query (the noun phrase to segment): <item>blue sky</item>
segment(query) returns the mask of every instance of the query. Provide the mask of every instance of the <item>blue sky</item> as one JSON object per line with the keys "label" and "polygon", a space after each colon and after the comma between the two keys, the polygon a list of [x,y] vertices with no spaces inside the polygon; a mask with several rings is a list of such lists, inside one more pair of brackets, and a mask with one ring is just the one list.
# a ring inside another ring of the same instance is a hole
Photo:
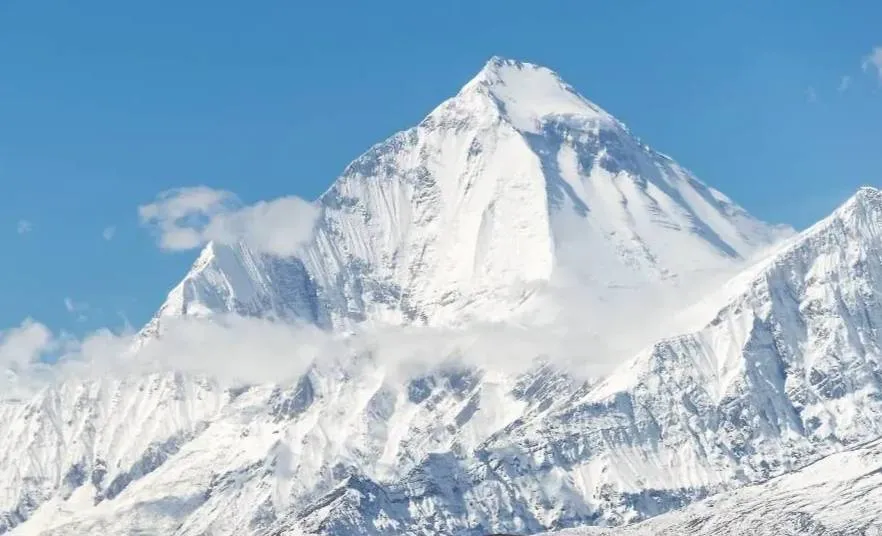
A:
{"label": "blue sky", "polygon": [[376,2],[204,1],[156,2],[4,0],[0,1],[0,238],[4,252],[0,270],[0,327],[15,325],[29,315],[55,328],[80,332],[104,325],[119,326],[125,317],[136,327],[146,320],[191,263],[197,252],[163,253],[139,224],[137,208],[168,188],[201,184],[233,191],[247,202],[293,194],[311,199],[321,193],[348,162],[375,142],[418,121],[438,103],[455,92],[494,54],[548,65],[588,97],[624,121],[649,144],[670,155],[763,219],[804,227],[827,213],[861,184],[882,185],[882,85],[874,66],[861,64],[882,41],[882,2],[806,2],[797,0],[722,2],[526,2],[522,1]]}

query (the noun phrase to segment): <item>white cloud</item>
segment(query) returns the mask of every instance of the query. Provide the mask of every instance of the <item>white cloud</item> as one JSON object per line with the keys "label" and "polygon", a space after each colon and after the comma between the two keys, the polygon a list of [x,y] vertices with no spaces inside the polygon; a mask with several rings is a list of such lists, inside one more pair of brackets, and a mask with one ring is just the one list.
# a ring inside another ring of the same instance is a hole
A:
{"label": "white cloud", "polygon": [[[167,319],[161,337],[151,339],[145,344],[138,334],[128,330],[118,333],[104,327],[78,339],[64,333],[54,334],[43,324],[27,320],[20,326],[0,333],[0,397],[12,393],[17,396],[45,385],[74,378],[89,379],[174,371],[210,377],[227,384],[282,383],[296,379],[310,364],[325,362],[345,355],[346,348],[338,338],[311,327],[293,325],[231,315],[211,319],[197,318]],[[13,371],[14,385],[3,385],[4,371]],[[43,354],[52,354],[52,364],[37,362]]]}
{"label": "white cloud", "polygon": [[[135,334],[130,330],[114,332],[106,328],[101,328],[79,339],[70,339],[53,367],[51,379],[55,381],[62,381],[73,377],[90,379],[143,373],[148,371],[141,362],[131,358]],[[46,379],[45,369],[43,373],[42,381]]]}
{"label": "white cloud", "polygon": [[[393,381],[401,382],[454,364],[512,375],[526,371],[539,359],[546,360],[577,378],[596,378],[604,375],[644,348],[672,332],[676,317],[658,314],[683,296],[657,296],[635,289],[629,299],[614,306],[595,296],[569,292],[562,288],[550,293],[547,302],[541,302],[540,309],[551,314],[534,323],[477,323],[467,327],[449,328],[374,326],[345,334],[329,333],[308,325],[298,325],[233,315],[220,315],[207,318],[163,317],[158,338],[142,339],[130,329],[118,334],[103,328],[79,340],[52,334],[42,325],[27,322],[9,333],[29,332],[29,339],[18,335],[11,339],[19,369],[34,361],[34,356],[51,349],[59,361],[53,366],[36,364],[19,387],[76,377],[96,378],[173,371],[214,378],[224,384],[288,383],[295,380],[310,367],[337,367],[354,376],[364,367],[378,367]],[[68,306],[75,311],[77,304],[71,300]]]}
{"label": "white cloud", "polygon": [[[564,240],[559,254],[565,263],[537,303],[538,315],[517,323],[486,323],[457,328],[395,327],[366,327],[347,334],[327,333],[314,327],[229,315],[200,318],[162,317],[158,337],[144,340],[129,328],[119,334],[103,328],[79,340],[49,334],[47,329],[25,323],[34,338],[14,337],[15,356],[20,368],[34,361],[34,357],[50,348],[59,361],[52,366],[32,364],[33,373],[19,383],[28,385],[85,376],[92,378],[160,371],[175,371],[213,377],[225,384],[286,383],[294,380],[311,366],[340,368],[355,377],[363,367],[379,367],[391,381],[403,381],[453,364],[477,367],[503,374],[518,374],[533,366],[537,357],[546,360],[578,378],[596,378],[607,373],[661,338],[692,329],[694,317],[671,314],[701,297],[730,275],[723,272],[692,276],[689,293],[679,290],[663,292],[638,285],[597,294],[595,285],[581,292],[580,279],[591,276],[577,271],[588,264],[583,248],[570,248]],[[76,311],[79,305],[73,300],[64,301],[69,310]]]}
{"label": "white cloud", "polygon": [[51,347],[53,340],[51,331],[44,325],[27,318],[19,326],[0,332],[0,368],[11,368],[15,370],[20,370],[37,361],[42,354]]}
{"label": "white cloud", "polygon": [[33,230],[33,225],[29,220],[22,219],[17,222],[17,233],[21,235],[26,234]]}
{"label": "white cloud", "polygon": [[847,91],[850,87],[852,83],[852,79],[850,75],[845,75],[841,77],[839,86],[837,87],[837,91],[841,93]]}
{"label": "white cloud", "polygon": [[298,197],[290,196],[243,206],[232,193],[202,186],[171,190],[161,193],[152,203],[139,207],[139,214],[142,224],[152,229],[157,234],[160,247],[165,250],[184,250],[199,247],[210,241],[229,244],[243,240],[256,250],[277,255],[286,256],[294,254],[311,235],[318,213],[316,206]]}
{"label": "white cloud", "polygon": [[184,318],[166,319],[160,337],[143,345],[138,352],[138,360],[150,367],[208,375],[225,382],[250,383],[284,382],[297,378],[312,363],[337,356],[342,349],[331,336],[313,327],[294,325],[234,315],[223,315],[211,319],[199,318]]}
{"label": "white cloud", "polygon": [[105,228],[104,228],[102,232],[102,235],[103,239],[108,241],[112,240],[115,235],[116,231],[116,227],[114,226],[109,226]]}
{"label": "white cloud", "polygon": [[183,250],[199,247],[207,241],[201,230],[217,215],[233,210],[232,203],[236,198],[232,193],[201,186],[170,190],[160,193],[152,203],[140,206],[138,210],[141,223],[152,228],[158,235],[160,248],[167,250]]}
{"label": "white cloud", "polygon": [[[524,371],[540,356],[561,364],[565,354],[583,351],[588,346],[566,346],[577,341],[561,332],[552,333],[508,325],[486,325],[464,330],[390,327],[346,335],[331,334],[309,326],[299,326],[258,319],[229,315],[211,318],[184,318],[166,319],[161,335],[144,343],[133,332],[115,333],[107,329],[98,330],[79,340],[63,335],[53,335],[44,325],[30,322],[10,331],[9,343],[0,355],[6,368],[10,366],[19,373],[16,393],[72,378],[89,379],[172,371],[210,377],[226,385],[293,382],[311,366],[340,368],[354,373],[363,367],[376,366],[401,381],[447,365],[475,366],[510,373]],[[36,362],[36,358],[51,349],[58,359],[53,366]],[[579,371],[589,377],[608,367],[600,369],[586,368]]]}
{"label": "white cloud", "polygon": [[876,75],[878,78],[880,83],[882,83],[882,46],[878,46],[873,49],[869,55],[864,58],[862,65],[862,67],[865,72],[870,72],[874,70]]}

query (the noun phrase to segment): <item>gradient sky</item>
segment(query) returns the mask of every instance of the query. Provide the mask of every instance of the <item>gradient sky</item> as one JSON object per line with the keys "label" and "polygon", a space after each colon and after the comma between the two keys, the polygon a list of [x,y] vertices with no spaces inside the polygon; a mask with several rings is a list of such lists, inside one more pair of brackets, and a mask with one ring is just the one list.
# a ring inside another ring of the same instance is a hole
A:
{"label": "gradient sky", "polygon": [[155,2],[0,0],[0,301],[0,330],[30,316],[58,329],[82,332],[102,325],[119,326],[125,317],[136,327],[146,321],[196,256],[196,252],[162,253],[138,223],[137,208],[167,188],[201,184],[233,191],[248,202],[292,194],[314,199],[362,151],[396,131],[412,125],[471,78],[493,54],[548,65],[588,97],[624,121],[649,144],[674,158],[761,218],[802,227],[822,217],[862,184],[882,185],[882,79],[872,63],[861,65],[882,42],[882,1],[808,2],[795,0],[720,2],[471,1],[415,2],[169,1]]}

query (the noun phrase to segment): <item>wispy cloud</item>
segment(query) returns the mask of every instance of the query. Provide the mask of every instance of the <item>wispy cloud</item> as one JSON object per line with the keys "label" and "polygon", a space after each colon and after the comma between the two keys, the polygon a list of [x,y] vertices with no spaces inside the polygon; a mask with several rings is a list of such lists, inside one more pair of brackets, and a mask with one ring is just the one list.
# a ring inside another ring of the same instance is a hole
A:
{"label": "wispy cloud", "polygon": [[815,103],[818,102],[818,96],[816,91],[814,87],[811,87],[807,88],[805,93],[807,102],[811,103]]}
{"label": "wispy cloud", "polygon": [[90,308],[89,307],[88,303],[82,302],[78,302],[67,296],[64,300],[64,304],[66,311],[70,313],[76,317],[78,321],[83,321],[87,319],[85,312]]}
{"label": "wispy cloud", "polygon": [[848,75],[841,76],[840,82],[837,88],[838,93],[843,93],[847,91],[851,87],[852,81],[852,77]]}
{"label": "wispy cloud", "polygon": [[104,228],[102,232],[102,236],[104,240],[109,241],[113,239],[116,233],[116,226],[109,226]]}
{"label": "wispy cloud", "polygon": [[17,233],[21,235],[27,234],[33,230],[33,224],[28,220],[22,219],[17,222]]}
{"label": "wispy cloud", "polygon": [[199,247],[210,241],[229,244],[244,240],[255,250],[285,256],[294,254],[311,235],[318,213],[316,206],[298,197],[290,196],[244,206],[231,192],[199,186],[164,191],[153,202],[139,207],[140,222],[156,233],[159,245],[163,250],[185,250]]}
{"label": "wispy cloud", "polygon": [[872,72],[874,71],[881,85],[882,83],[882,46],[877,46],[865,57],[862,63],[862,67],[865,72]]}

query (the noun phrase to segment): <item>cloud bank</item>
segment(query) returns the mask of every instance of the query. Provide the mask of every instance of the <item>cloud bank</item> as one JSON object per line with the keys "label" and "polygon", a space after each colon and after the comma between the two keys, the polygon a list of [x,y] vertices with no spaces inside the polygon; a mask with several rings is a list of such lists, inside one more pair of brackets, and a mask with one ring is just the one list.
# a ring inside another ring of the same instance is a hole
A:
{"label": "cloud bank", "polygon": [[130,330],[116,332],[103,328],[78,339],[63,333],[54,334],[45,326],[29,319],[0,337],[0,367],[16,372],[6,378],[12,385],[0,385],[0,392],[19,395],[53,383],[156,373],[178,372],[212,379],[226,386],[293,383],[311,367],[328,368],[356,376],[365,366],[379,369],[392,381],[401,382],[447,368],[475,368],[512,377],[528,371],[540,361],[551,364],[575,378],[584,380],[602,377],[650,345],[676,331],[677,316],[671,314],[689,298],[678,293],[655,293],[636,287],[607,296],[593,296],[564,285],[547,289],[536,305],[543,315],[529,315],[523,322],[477,323],[464,327],[372,326],[346,333],[331,333],[314,327],[230,314],[207,317],[163,317],[158,336],[149,337]]}
{"label": "cloud bank", "polygon": [[220,315],[212,318],[183,318],[165,319],[160,336],[144,341],[138,333],[100,329],[78,340],[63,333],[55,334],[42,324],[30,320],[8,331],[0,344],[0,366],[16,373],[7,379],[12,385],[0,385],[2,392],[31,392],[46,385],[72,380],[81,381],[162,372],[179,372],[212,379],[229,386],[268,383],[281,384],[292,383],[311,367],[353,370],[366,366],[382,368],[391,378],[403,381],[444,367],[475,367],[508,374],[526,372],[539,358],[568,368],[577,376],[593,377],[609,371],[611,364],[598,361],[590,334],[558,327],[553,330],[507,324],[476,325],[466,329],[441,329],[421,327],[385,327],[340,335],[322,331],[312,326],[296,325],[233,315]]}

